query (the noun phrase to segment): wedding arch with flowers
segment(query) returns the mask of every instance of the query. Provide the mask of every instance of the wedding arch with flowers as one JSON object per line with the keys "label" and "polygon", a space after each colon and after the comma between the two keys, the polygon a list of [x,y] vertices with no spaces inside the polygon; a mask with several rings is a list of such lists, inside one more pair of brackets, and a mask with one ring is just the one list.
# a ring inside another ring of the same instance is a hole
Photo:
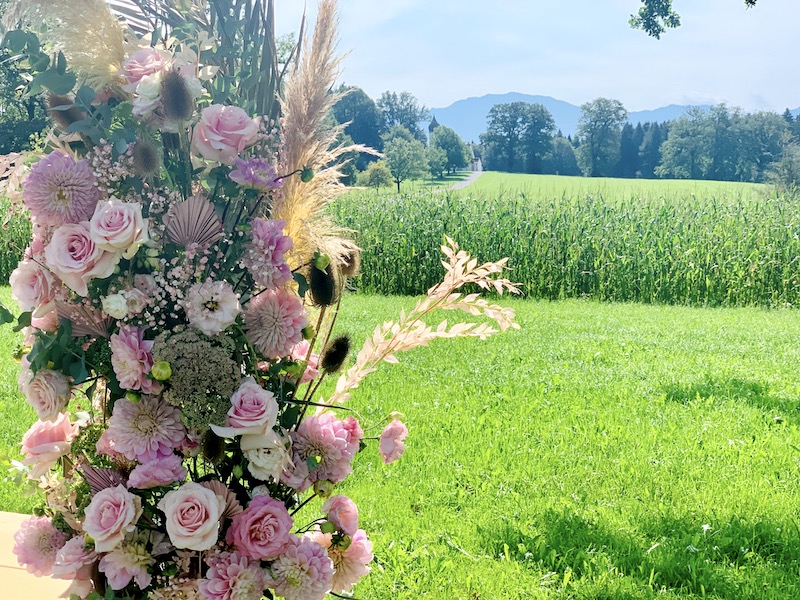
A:
{"label": "wedding arch with flowers", "polygon": [[[516,286],[503,276],[505,260],[480,264],[448,238],[443,245],[445,276],[408,314],[377,327],[348,368],[351,340],[335,331],[344,285],[359,269],[359,248],[329,219],[324,207],[342,191],[337,166],[345,153],[364,149],[336,145],[339,129],[328,122],[337,70],[335,1],[321,0],[313,35],[281,60],[275,50],[272,0],[118,0],[17,0],[6,13],[4,42],[30,81],[26,94],[44,94],[54,124],[40,152],[3,158],[2,191],[30,213],[34,237],[9,282],[22,315],[0,306],[0,321],[13,324],[26,335],[19,386],[40,418],[23,437],[21,470],[45,492],[43,504],[15,535],[14,553],[29,572],[65,580],[66,598],[311,600],[346,593],[369,571],[373,548],[353,502],[335,489],[352,471],[354,455],[370,449],[361,424],[344,405],[355,387],[383,362],[397,362],[396,354],[444,337],[484,337],[515,325],[514,313],[462,288],[516,293]],[[408,429],[391,416],[376,444],[386,464],[401,457]],[[485,318],[479,322],[427,325],[431,313],[444,308]],[[321,381],[343,370],[328,398],[317,397]],[[316,501],[315,516],[299,523],[299,510]]]}

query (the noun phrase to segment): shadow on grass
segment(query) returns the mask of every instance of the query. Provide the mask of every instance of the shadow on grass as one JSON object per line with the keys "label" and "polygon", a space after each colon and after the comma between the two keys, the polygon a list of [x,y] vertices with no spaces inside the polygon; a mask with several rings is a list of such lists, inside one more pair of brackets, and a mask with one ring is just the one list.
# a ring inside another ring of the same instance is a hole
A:
{"label": "shadow on grass", "polygon": [[[572,512],[551,510],[537,520],[535,525],[524,531],[508,523],[484,535],[485,545],[494,555],[540,570],[557,573],[560,581],[569,570],[575,586],[605,598],[654,597],[665,590],[724,598],[800,598],[800,530],[792,521],[787,528],[759,519],[735,518],[716,527],[691,519],[658,517],[638,523],[634,530],[618,531],[601,520],[590,520]],[[601,593],[598,585],[609,578],[610,573],[627,578],[636,594],[617,588]]]}
{"label": "shadow on grass", "polygon": [[709,378],[702,382],[689,385],[673,384],[667,385],[662,388],[668,400],[684,404],[697,400],[706,400],[710,398],[727,399],[745,402],[763,410],[773,411],[777,410],[794,413],[800,411],[800,401],[791,401],[769,393],[769,385],[756,381],[749,381],[736,378],[725,380]]}

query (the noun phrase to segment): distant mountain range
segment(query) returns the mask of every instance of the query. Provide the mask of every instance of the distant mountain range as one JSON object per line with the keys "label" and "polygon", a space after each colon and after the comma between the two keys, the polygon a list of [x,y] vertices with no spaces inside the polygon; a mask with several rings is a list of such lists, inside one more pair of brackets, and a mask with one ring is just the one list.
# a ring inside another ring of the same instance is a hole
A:
{"label": "distant mountain range", "polygon": [[[548,96],[531,95],[511,92],[506,94],[492,94],[460,100],[447,107],[430,109],[438,123],[452,128],[466,141],[478,143],[480,134],[486,130],[487,118],[489,112],[494,105],[515,102],[539,103],[545,106],[551,113],[558,127],[564,135],[574,135],[581,112],[580,107]],[[629,120],[632,124],[648,122],[661,122],[675,119],[686,113],[690,106],[678,105],[671,105],[651,110],[629,112]],[[709,109],[710,105],[698,105],[704,109]]]}

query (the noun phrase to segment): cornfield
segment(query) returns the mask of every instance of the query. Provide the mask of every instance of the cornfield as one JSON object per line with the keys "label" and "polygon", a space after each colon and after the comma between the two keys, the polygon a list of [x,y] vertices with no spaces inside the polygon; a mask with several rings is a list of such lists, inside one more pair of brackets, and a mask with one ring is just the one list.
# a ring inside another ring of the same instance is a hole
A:
{"label": "cornfield", "polygon": [[782,306],[800,304],[800,198],[760,194],[734,194],[708,197],[651,195],[606,196],[593,194],[532,199],[526,194],[469,193],[420,192],[398,196],[355,191],[338,200],[333,209],[336,222],[358,232],[357,240],[364,249],[362,275],[353,282],[361,291],[388,294],[419,294],[435,283],[441,270],[439,246],[446,233],[483,261],[509,256],[513,280],[522,282],[527,296],[550,299],[585,297],[599,300],[715,306],[751,305]]}

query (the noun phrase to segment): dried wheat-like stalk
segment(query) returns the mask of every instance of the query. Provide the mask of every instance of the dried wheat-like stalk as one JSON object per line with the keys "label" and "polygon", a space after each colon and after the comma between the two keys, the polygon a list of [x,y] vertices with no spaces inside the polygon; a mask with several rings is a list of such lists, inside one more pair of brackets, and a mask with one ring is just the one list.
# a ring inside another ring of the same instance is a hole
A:
{"label": "dried wheat-like stalk", "polygon": [[[497,332],[511,328],[519,329],[513,309],[491,304],[476,293],[464,295],[457,290],[468,284],[474,284],[485,290],[494,290],[501,296],[504,292],[519,293],[518,287],[508,279],[497,276],[505,271],[507,259],[480,264],[448,237],[441,249],[449,261],[442,261],[446,273],[443,281],[429,289],[425,298],[419,301],[413,310],[406,315],[403,311],[398,322],[387,322],[377,327],[371,338],[367,338],[352,367],[338,380],[335,392],[324,404],[330,405],[341,404],[350,398],[350,390],[357,387],[366,376],[375,371],[382,362],[397,363],[396,353],[427,345],[431,340],[443,338],[470,337],[485,339]],[[498,329],[487,323],[459,323],[449,326],[445,319],[435,328],[426,324],[423,319],[431,312],[438,309],[449,310],[460,310],[472,315],[485,317],[496,323]]]}
{"label": "dried wheat-like stalk", "polygon": [[326,253],[338,262],[345,254],[345,231],[337,227],[324,211],[326,205],[345,190],[340,182],[341,174],[335,163],[344,154],[355,151],[367,151],[365,147],[337,145],[336,140],[343,127],[332,125],[328,119],[329,112],[340,96],[330,92],[338,74],[339,58],[335,56],[338,20],[335,0],[322,0],[312,41],[305,40],[299,63],[286,82],[282,105],[283,118],[282,133],[284,144],[281,161],[289,173],[307,166],[314,170],[313,180],[304,183],[297,177],[288,178],[273,204],[271,218],[286,221],[286,233],[294,241],[294,248],[287,258],[293,268],[306,264],[317,250]]}
{"label": "dried wheat-like stalk", "polygon": [[12,0],[4,14],[3,23],[6,28],[14,28],[20,21],[38,31],[41,25],[47,25],[47,32],[43,34],[44,39],[63,52],[71,68],[96,90],[116,88],[119,80],[121,68],[125,55],[124,35],[125,25],[112,13],[106,0]]}

